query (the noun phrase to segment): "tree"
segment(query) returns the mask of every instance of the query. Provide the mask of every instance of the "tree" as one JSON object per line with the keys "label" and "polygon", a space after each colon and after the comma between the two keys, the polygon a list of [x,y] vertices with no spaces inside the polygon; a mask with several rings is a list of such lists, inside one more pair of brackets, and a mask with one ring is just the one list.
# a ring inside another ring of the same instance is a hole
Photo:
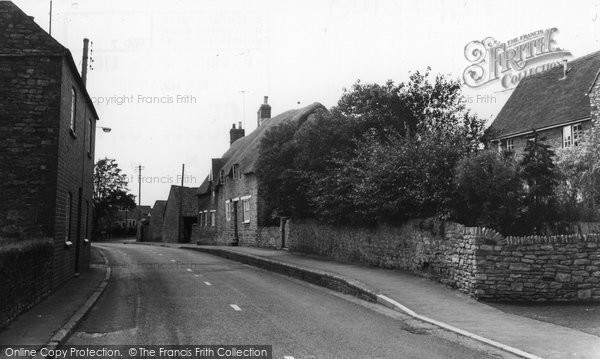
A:
{"label": "tree", "polygon": [[484,122],[467,112],[462,98],[460,82],[438,75],[430,82],[429,67],[425,73],[416,72],[411,75],[408,83],[363,84],[359,81],[343,93],[337,105],[328,112],[321,112],[302,123],[270,131],[262,141],[257,169],[259,180],[268,185],[269,194],[268,205],[275,210],[297,216],[313,216],[327,222],[370,223],[381,220],[394,221],[412,216],[437,215],[447,217],[454,193],[453,176],[454,167],[460,158],[478,149]]}
{"label": "tree", "polygon": [[500,153],[495,150],[487,149],[460,160],[457,166],[454,180],[456,184],[457,195],[453,213],[453,219],[468,226],[477,226],[493,228],[506,235],[519,235],[525,232],[521,225],[523,188],[519,175],[519,169],[518,164],[510,153]]}
{"label": "tree", "polygon": [[100,160],[95,164],[94,175],[94,194],[93,198],[95,207],[95,227],[97,231],[103,228],[110,230],[112,228],[107,228],[113,221],[117,212],[120,208],[127,209],[131,209],[135,208],[135,199],[134,195],[128,193],[127,184],[128,186],[127,176],[121,173],[122,171],[114,159],[105,158]]}
{"label": "tree", "polygon": [[600,219],[600,121],[595,120],[592,127],[584,133],[578,145],[559,149],[556,158],[556,165],[560,175],[558,189],[558,198],[560,205],[562,217],[573,222],[580,221],[596,221]]}
{"label": "tree", "polygon": [[553,160],[554,152],[549,145],[544,143],[544,139],[539,139],[534,131],[534,138],[528,141],[524,151],[524,155],[520,162],[520,176],[526,185],[524,204],[526,208],[526,220],[530,225],[534,233],[540,233],[544,232],[547,225],[557,220],[556,205],[556,188],[558,184],[559,175]]}

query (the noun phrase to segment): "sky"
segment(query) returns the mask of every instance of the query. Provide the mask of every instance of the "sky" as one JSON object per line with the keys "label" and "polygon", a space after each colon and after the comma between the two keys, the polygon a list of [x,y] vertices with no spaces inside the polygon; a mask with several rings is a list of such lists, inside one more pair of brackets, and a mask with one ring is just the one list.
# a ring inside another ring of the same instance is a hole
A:
{"label": "sky", "polygon": [[[129,177],[129,189],[138,196],[137,166],[143,165],[141,203],[146,206],[168,197],[170,185],[181,183],[182,163],[185,167],[184,185],[198,187],[209,172],[210,159],[219,157],[229,148],[229,128],[241,122],[247,134],[256,128],[256,113],[264,97],[268,95],[273,115],[318,101],[328,108],[335,105],[344,90],[360,79],[362,83],[406,82],[411,72],[432,68],[431,72],[462,80],[466,68],[473,64],[464,56],[467,44],[490,37],[501,43],[546,29],[558,29],[553,33],[554,47],[571,53],[552,60],[572,59],[600,50],[600,0],[557,1],[433,0],[380,1],[370,0],[205,1],[199,0],[53,0],[51,35],[71,51],[77,64],[81,68],[82,40],[86,37],[91,40],[92,59],[87,86],[100,117],[98,125],[112,128],[110,134],[97,130],[95,159],[114,158]],[[480,87],[464,87],[465,100],[472,111],[491,122],[513,91],[496,81]],[[49,30],[49,0],[12,0],[45,30]]]}

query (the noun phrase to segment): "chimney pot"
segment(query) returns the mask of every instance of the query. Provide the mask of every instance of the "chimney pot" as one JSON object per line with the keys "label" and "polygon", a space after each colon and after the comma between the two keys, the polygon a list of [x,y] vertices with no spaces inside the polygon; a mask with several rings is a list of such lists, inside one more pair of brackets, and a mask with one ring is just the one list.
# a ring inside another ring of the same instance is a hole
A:
{"label": "chimney pot", "polygon": [[264,96],[264,104],[268,104],[268,96]]}
{"label": "chimney pot", "polygon": [[242,129],[242,122],[240,122],[242,121],[238,122],[238,128],[241,129]]}
{"label": "chimney pot", "polygon": [[271,117],[271,107],[268,103],[268,96],[264,96],[264,102],[260,107],[257,113],[257,126],[261,126],[263,120],[272,118]]}
{"label": "chimney pot", "polygon": [[236,126],[234,122],[232,125],[232,129],[236,129]]}
{"label": "chimney pot", "polygon": [[83,46],[82,67],[82,81],[84,86],[86,86],[87,79],[88,55],[89,38],[84,38],[83,41]]}

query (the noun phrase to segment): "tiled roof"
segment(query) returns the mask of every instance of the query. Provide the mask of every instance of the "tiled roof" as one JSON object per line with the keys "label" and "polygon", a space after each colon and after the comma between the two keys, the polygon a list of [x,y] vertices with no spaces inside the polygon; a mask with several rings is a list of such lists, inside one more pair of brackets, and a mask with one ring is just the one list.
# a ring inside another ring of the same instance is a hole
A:
{"label": "tiled roof", "polygon": [[556,125],[589,117],[590,113],[590,103],[588,95],[589,90],[597,80],[600,68],[600,50],[569,62],[567,76],[563,80],[563,67],[559,66],[541,73],[522,79],[490,127],[493,135],[497,138]]}
{"label": "tiled roof", "polygon": [[207,176],[197,190],[197,194],[200,195],[206,194],[210,192],[210,184],[209,177]]}

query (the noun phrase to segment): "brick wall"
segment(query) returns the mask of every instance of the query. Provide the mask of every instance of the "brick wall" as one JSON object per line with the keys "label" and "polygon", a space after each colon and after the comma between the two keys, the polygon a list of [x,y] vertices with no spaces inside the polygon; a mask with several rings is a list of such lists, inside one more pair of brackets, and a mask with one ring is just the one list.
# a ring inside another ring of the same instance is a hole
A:
{"label": "brick wall", "polygon": [[[79,85],[68,64],[66,59],[63,59],[62,66],[60,119],[58,135],[59,139],[56,192],[55,233],[54,282],[58,285],[69,279],[75,271],[77,252],[79,250],[79,270],[87,267],[89,263],[89,245],[85,245],[83,239],[89,238],[93,222],[91,212],[93,187],[94,145],[89,152],[89,119],[92,119],[92,141],[95,136],[95,128],[96,120],[90,106],[85,100],[84,91]],[[74,87],[76,94],[76,119],[75,132],[70,130],[71,91]],[[70,206],[71,211],[70,216],[70,225],[67,221],[67,210]],[[64,242],[68,239],[74,244],[70,247],[66,247]],[[71,197],[71,205],[67,204],[69,193]]]}
{"label": "brick wall", "polygon": [[54,236],[54,217],[47,215],[55,211],[54,202],[56,179],[59,125],[57,120],[59,116],[61,59],[57,57],[8,57],[0,56],[0,151],[0,173],[2,177],[0,184],[0,192],[2,196],[0,203],[0,237],[17,237],[21,238],[45,236]]}
{"label": "brick wall", "polygon": [[474,227],[465,227],[457,223],[414,220],[400,227],[384,225],[369,229],[330,226],[309,221],[297,221],[290,222],[290,250],[323,255],[340,261],[357,262],[381,267],[406,270],[421,274],[456,288],[478,299],[494,300],[549,301],[600,300],[600,234],[581,234],[569,236],[535,237],[504,237],[493,230]]}

